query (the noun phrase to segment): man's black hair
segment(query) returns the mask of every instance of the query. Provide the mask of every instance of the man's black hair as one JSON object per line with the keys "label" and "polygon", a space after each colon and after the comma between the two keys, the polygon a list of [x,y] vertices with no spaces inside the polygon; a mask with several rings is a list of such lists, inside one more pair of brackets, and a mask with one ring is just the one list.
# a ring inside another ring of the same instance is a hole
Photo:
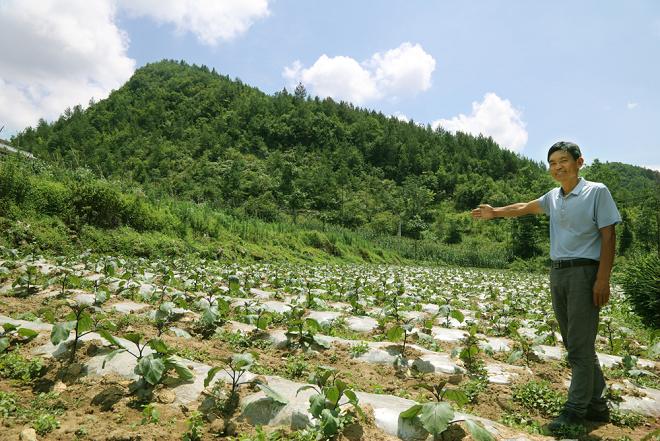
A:
{"label": "man's black hair", "polygon": [[548,152],[547,158],[549,163],[551,154],[559,150],[567,152],[576,160],[582,156],[580,149],[577,144],[570,142],[565,141],[561,141],[556,143],[551,146]]}

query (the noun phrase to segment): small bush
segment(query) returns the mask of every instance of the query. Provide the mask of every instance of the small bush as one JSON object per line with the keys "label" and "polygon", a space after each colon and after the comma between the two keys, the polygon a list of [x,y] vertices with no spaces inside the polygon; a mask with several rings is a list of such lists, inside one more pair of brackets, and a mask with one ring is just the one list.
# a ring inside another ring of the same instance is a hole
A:
{"label": "small bush", "polygon": [[35,358],[28,360],[16,352],[15,351],[0,355],[0,376],[6,378],[18,380],[24,383],[29,383],[40,376],[43,366],[41,360],[37,358]]}
{"label": "small bush", "polygon": [[547,417],[552,417],[558,415],[562,409],[565,398],[561,393],[551,388],[550,383],[543,381],[532,381],[513,388],[513,400],[529,410],[534,410]]}
{"label": "small bush", "polygon": [[613,409],[610,414],[610,417],[612,424],[617,425],[615,426],[634,428],[639,426],[644,423],[645,419],[643,415],[632,412],[624,412],[617,409]]}
{"label": "small bush", "polygon": [[33,422],[32,426],[39,435],[43,436],[49,433],[58,428],[59,428],[60,424],[58,420],[53,415],[46,413],[39,415],[35,421]]}
{"label": "small bush", "polygon": [[654,329],[660,328],[660,257],[654,254],[650,254],[635,258],[628,262],[624,268],[621,281],[624,290],[633,309],[640,318],[644,324]]}

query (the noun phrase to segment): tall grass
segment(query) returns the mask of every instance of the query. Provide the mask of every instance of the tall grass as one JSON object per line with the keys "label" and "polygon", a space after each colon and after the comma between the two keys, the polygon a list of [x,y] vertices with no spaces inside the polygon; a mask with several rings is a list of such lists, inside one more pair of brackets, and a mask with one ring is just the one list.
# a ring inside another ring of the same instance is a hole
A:
{"label": "tall grass", "polygon": [[[356,231],[322,222],[312,217],[302,217],[298,224],[286,222],[266,222],[215,209],[206,204],[179,200],[170,197],[158,198],[146,195],[144,190],[129,183],[98,178],[86,169],[69,170],[12,156],[0,158],[0,217],[4,218],[3,241],[20,245],[35,245],[46,250],[64,252],[63,236],[69,232],[76,246],[98,248],[98,251],[145,255],[198,253],[229,258],[283,258],[299,260],[395,263],[421,261],[467,266],[503,268],[511,258],[503,246],[471,243],[451,245],[426,240],[420,241],[407,238],[377,235],[369,231]],[[28,224],[39,227],[39,234],[25,231]]]}

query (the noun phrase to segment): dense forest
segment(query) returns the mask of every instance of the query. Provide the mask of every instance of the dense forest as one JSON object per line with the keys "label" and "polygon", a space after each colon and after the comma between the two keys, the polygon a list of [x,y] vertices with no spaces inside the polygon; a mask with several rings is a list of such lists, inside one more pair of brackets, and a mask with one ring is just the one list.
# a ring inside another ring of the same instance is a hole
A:
{"label": "dense forest", "polygon": [[[494,222],[490,225],[474,225],[466,212],[481,202],[500,205],[536,198],[555,185],[543,165],[501,148],[490,138],[459,133],[454,134],[353,106],[349,103],[309,96],[301,83],[292,93],[286,90],[270,95],[202,66],[192,66],[183,62],[163,61],[140,68],[127,83],[104,100],[68,110],[54,123],[42,121],[11,138],[11,144],[51,163],[71,168],[87,167],[97,177],[138,184],[152,201],[165,198],[192,202],[239,217],[259,219],[266,222],[295,223],[318,222],[382,236],[402,236],[416,240],[453,244],[471,236],[474,243],[496,243],[506,250],[506,260],[543,256],[547,247],[547,222],[543,217]],[[621,252],[635,250],[646,252],[657,250],[660,173],[629,165],[596,161],[582,173],[589,179],[607,183],[619,205],[625,221],[619,228]]]}

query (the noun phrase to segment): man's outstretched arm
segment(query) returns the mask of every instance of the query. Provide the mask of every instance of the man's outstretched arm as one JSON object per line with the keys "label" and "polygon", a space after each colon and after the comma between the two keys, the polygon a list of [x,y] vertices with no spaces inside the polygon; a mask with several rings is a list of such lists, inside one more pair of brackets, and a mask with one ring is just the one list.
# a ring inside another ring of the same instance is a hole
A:
{"label": "man's outstretched arm", "polygon": [[477,208],[472,211],[472,217],[476,219],[487,220],[499,217],[515,217],[533,214],[542,214],[543,210],[538,200],[534,200],[526,203],[519,203],[513,204],[503,207],[493,207],[486,204],[482,204]]}

